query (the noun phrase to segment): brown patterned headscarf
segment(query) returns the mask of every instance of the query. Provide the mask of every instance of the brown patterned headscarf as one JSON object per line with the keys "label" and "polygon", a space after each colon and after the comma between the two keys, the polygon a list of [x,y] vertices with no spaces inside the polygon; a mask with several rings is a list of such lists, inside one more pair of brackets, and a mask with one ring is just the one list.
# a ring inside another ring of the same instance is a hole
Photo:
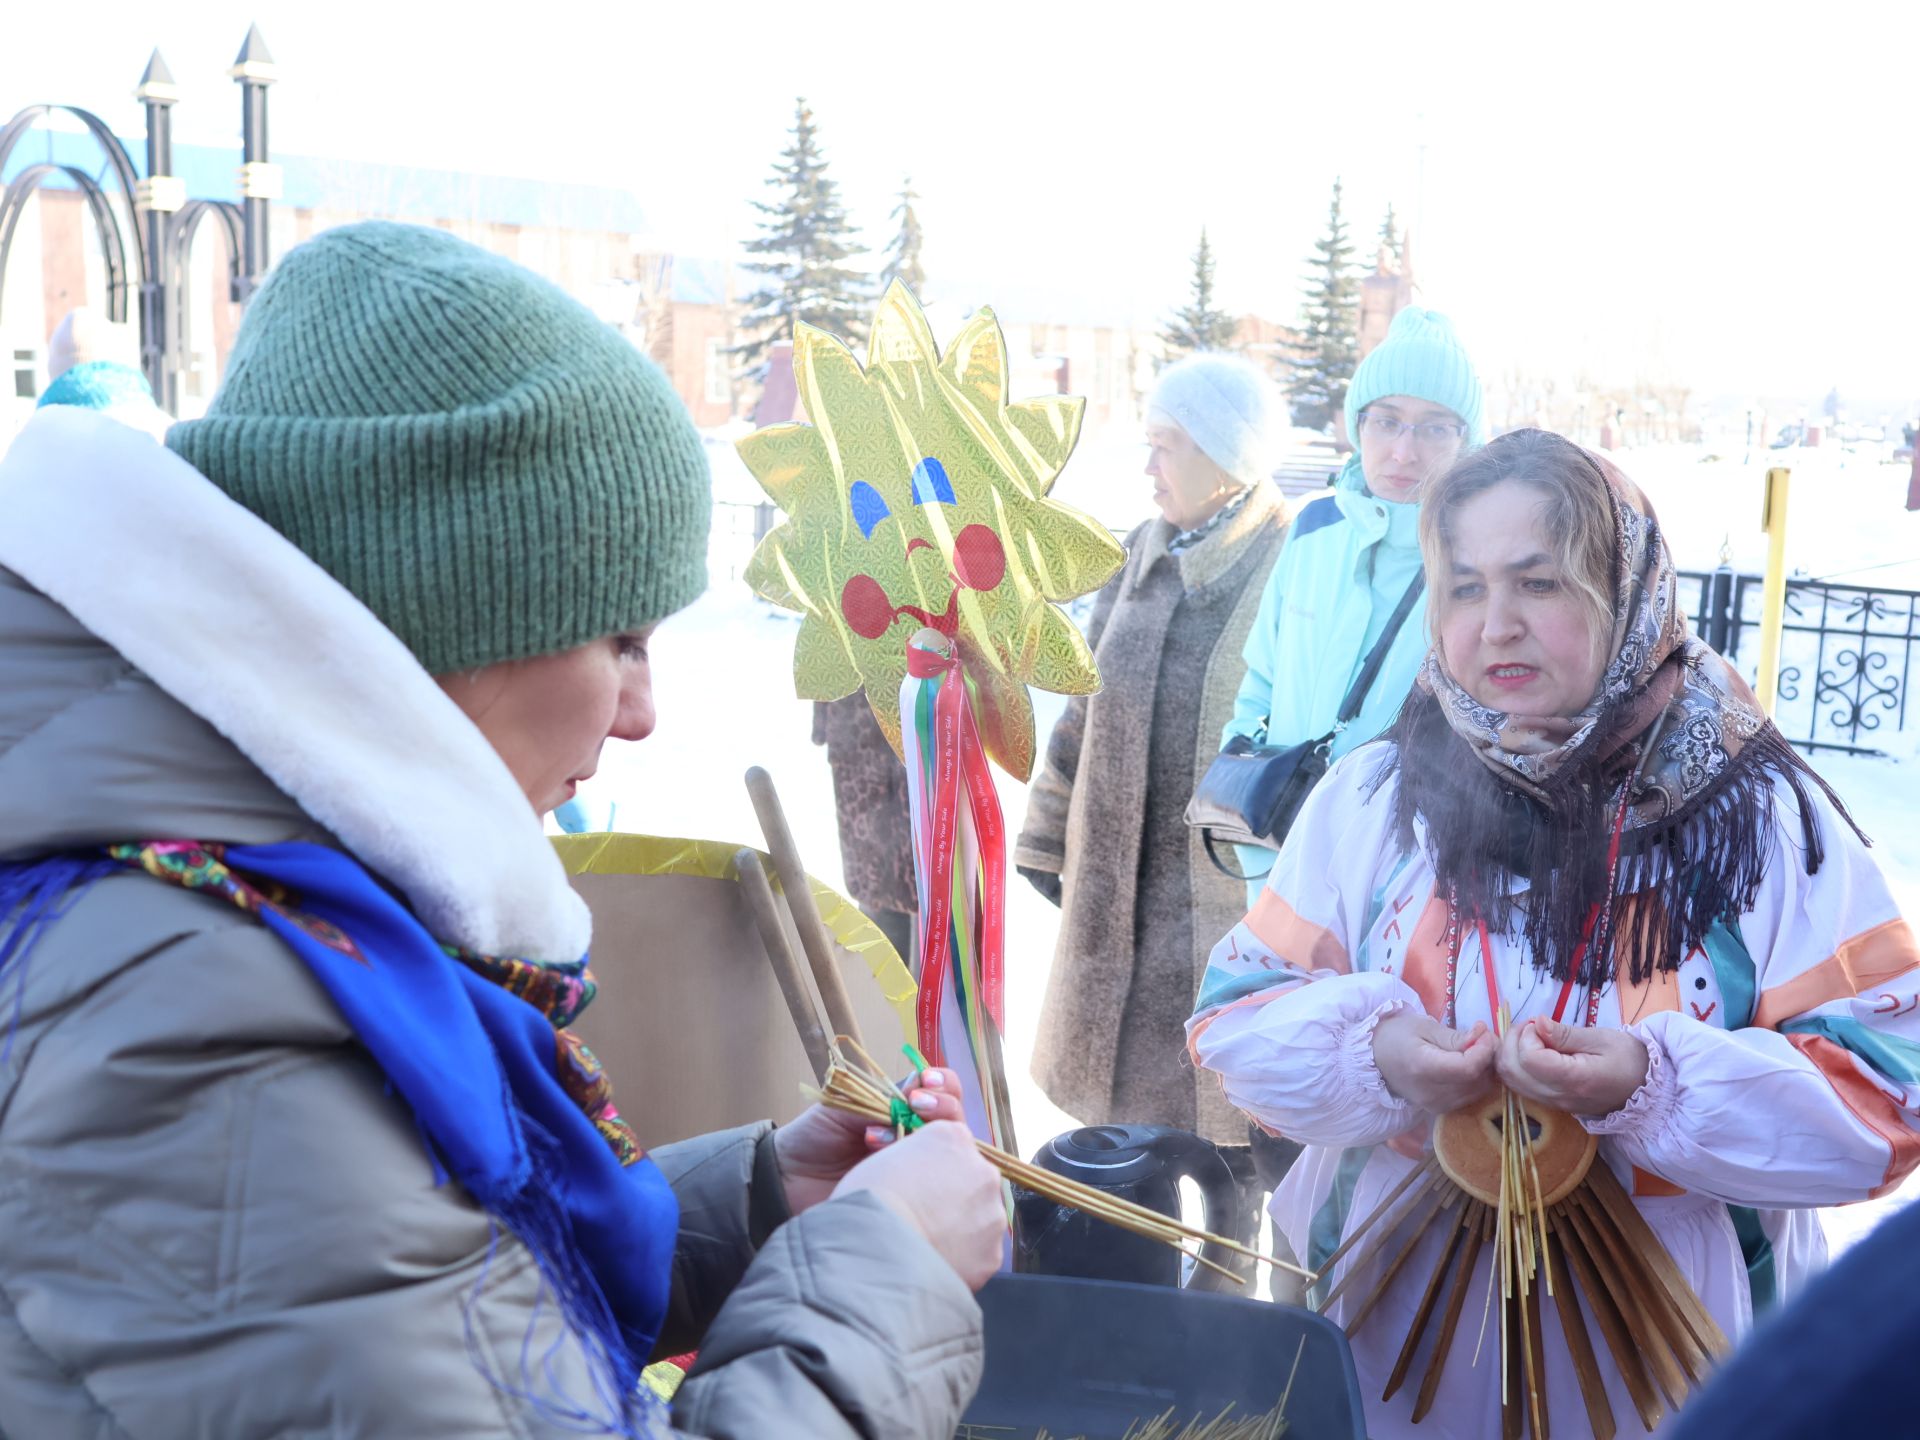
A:
{"label": "brown patterned headscarf", "polygon": [[[1592,700],[1572,717],[1501,712],[1478,703],[1449,673],[1436,645],[1390,737],[1397,743],[1381,774],[1400,773],[1399,810],[1403,839],[1411,845],[1416,817],[1424,827],[1439,879],[1464,908],[1505,924],[1521,906],[1536,963],[1563,979],[1571,969],[1590,913],[1604,898],[1626,927],[1609,924],[1612,956],[1597,946],[1581,963],[1581,981],[1602,984],[1619,954],[1635,980],[1677,965],[1713,924],[1749,909],[1772,852],[1775,779],[1783,779],[1803,801],[1809,872],[1819,866],[1822,846],[1803,787],[1821,783],[1766,717],[1746,680],[1691,632],[1678,598],[1677,574],[1656,517],[1641,491],[1608,461],[1544,431],[1516,431],[1461,462],[1524,482],[1545,478],[1603,487],[1614,518],[1613,606],[1608,658]],[[1623,832],[1622,859],[1611,896],[1608,852],[1617,818]],[[1531,882],[1520,896],[1513,894],[1517,875]],[[1462,746],[1480,763],[1461,765]]]}

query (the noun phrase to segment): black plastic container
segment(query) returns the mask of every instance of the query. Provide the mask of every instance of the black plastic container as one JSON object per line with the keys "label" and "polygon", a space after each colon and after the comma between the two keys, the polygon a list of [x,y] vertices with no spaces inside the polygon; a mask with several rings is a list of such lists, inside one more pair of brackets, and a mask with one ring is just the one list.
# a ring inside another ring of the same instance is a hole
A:
{"label": "black plastic container", "polygon": [[1345,1336],[1333,1322],[1301,1308],[1160,1286],[1013,1273],[994,1278],[978,1295],[985,1315],[986,1360],[982,1385],[964,1417],[970,1425],[1008,1427],[987,1431],[996,1440],[1030,1440],[1041,1426],[1057,1437],[1120,1440],[1130,1424],[1173,1409],[1177,1421],[1211,1420],[1230,1402],[1239,1418],[1265,1414],[1279,1402],[1298,1352],[1300,1365],[1286,1406],[1287,1440],[1366,1440],[1358,1380]]}

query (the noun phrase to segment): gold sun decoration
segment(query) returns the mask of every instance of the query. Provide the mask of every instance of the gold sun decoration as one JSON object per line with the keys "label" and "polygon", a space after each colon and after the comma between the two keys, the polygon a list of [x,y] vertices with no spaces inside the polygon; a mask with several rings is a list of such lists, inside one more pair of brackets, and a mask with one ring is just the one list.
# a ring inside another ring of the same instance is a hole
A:
{"label": "gold sun decoration", "polygon": [[812,422],[767,426],[737,442],[742,459],[787,518],[760,543],[745,573],[751,588],[773,603],[803,613],[793,669],[800,698],[832,701],[862,689],[896,752],[900,749],[899,697],[909,636],[930,627],[954,640],[976,699],[987,754],[1018,779],[1029,778],[1036,748],[1029,685],[1068,695],[1098,691],[1099,674],[1085,639],[1057,603],[1098,589],[1121,567],[1125,553],[1104,526],[1048,496],[1080,433],[1084,401],[1056,394],[1010,404],[1005,341],[990,309],[975,310],[943,357],[917,301],[896,281],[879,303],[864,369],[842,342],[814,326],[796,325],[793,364],[800,398]]}

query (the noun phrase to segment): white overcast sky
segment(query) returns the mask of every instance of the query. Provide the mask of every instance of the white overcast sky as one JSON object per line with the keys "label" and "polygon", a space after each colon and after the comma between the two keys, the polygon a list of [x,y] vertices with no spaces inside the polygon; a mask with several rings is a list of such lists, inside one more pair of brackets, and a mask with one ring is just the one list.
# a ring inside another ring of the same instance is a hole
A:
{"label": "white overcast sky", "polygon": [[783,141],[797,93],[809,97],[847,202],[878,245],[902,174],[920,189],[931,297],[993,304],[1009,317],[1151,322],[1180,300],[1198,227],[1209,226],[1225,304],[1290,320],[1333,176],[1344,175],[1354,228],[1369,246],[1387,201],[1419,223],[1414,242],[1425,301],[1454,315],[1484,364],[1679,379],[1703,394],[1817,397],[1835,384],[1863,410],[1920,405],[1920,6],[1891,3],[1515,5],[1227,3],[822,3],[422,4],[409,0],[95,1],[11,6],[0,29],[0,113],[38,98],[89,105],[131,137],[141,126],[129,92],[156,43],[187,95],[176,115],[179,138],[219,142],[238,135],[238,95],[224,71],[256,18],[284,73],[271,101],[277,150],[619,185],[637,193],[659,241],[689,254],[726,256],[753,227],[748,207]]}

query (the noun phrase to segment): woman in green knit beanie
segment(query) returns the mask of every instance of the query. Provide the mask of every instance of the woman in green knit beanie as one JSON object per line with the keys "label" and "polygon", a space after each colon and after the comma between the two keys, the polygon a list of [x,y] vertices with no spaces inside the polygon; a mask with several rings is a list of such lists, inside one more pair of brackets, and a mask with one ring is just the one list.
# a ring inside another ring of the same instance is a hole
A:
{"label": "woman in green knit beanie", "polygon": [[[221,389],[205,418],[174,426],[165,449],[90,412],[48,406],[0,464],[0,967],[13,991],[0,1026],[0,1294],[21,1300],[0,1331],[0,1434],[96,1434],[104,1412],[129,1434],[668,1434],[950,1435],[980,1372],[978,1286],[998,1267],[1004,1231],[997,1182],[960,1124],[932,1123],[896,1145],[819,1106],[777,1131],[763,1124],[644,1152],[612,1103],[607,1076],[566,1027],[594,993],[584,962],[589,926],[539,823],[595,766],[606,739],[642,740],[654,721],[647,637],[704,589],[709,483],[701,441],[662,374],[615,331],[529,271],[438,231],[373,222],[329,231],[289,253],[249,308]],[[636,1382],[650,1356],[702,1352],[667,1416]],[[916,1110],[939,1123],[961,1114],[950,1078],[928,1070],[911,1093]],[[620,1087],[673,1083],[664,1073],[614,1076]]]}

